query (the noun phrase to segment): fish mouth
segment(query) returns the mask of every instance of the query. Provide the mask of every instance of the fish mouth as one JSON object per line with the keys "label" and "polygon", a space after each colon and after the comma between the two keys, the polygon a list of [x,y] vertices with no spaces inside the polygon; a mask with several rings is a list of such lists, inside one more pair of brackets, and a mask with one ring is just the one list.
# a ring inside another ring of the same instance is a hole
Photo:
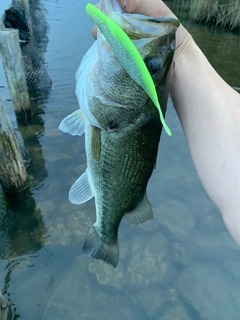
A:
{"label": "fish mouth", "polygon": [[108,16],[122,28],[125,32],[132,40],[136,40],[144,38],[151,38],[164,36],[172,32],[176,31],[180,24],[179,20],[173,17],[151,17],[139,14],[135,14],[126,12],[123,12],[122,8],[117,0],[100,0],[99,6],[100,10],[104,12]]}

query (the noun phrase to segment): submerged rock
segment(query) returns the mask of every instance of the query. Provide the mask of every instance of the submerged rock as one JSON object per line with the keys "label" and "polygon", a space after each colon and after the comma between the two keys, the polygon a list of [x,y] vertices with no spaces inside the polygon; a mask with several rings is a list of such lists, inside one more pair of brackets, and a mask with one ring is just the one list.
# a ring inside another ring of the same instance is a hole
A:
{"label": "submerged rock", "polygon": [[70,245],[74,246],[80,242],[86,235],[88,229],[91,224],[91,220],[89,216],[85,213],[81,212],[73,212],[73,213],[57,218],[49,222],[48,227],[48,232],[49,236],[47,240],[47,244],[56,244],[66,246]]}
{"label": "submerged rock", "polygon": [[89,271],[95,275],[99,283],[107,286],[111,286],[119,289],[123,288],[125,282],[124,279],[122,268],[119,264],[117,267],[118,268],[114,268],[110,265],[109,265],[102,261],[98,260],[92,260],[89,264]]}
{"label": "submerged rock", "polygon": [[160,316],[155,319],[158,320],[193,320],[185,306],[183,304],[179,303],[179,304],[172,306],[173,305],[168,306]]}
{"label": "submerged rock", "polygon": [[167,302],[173,305],[174,304],[180,303],[180,300],[178,290],[174,287],[171,288],[166,291],[166,296]]}
{"label": "submerged rock", "polygon": [[197,264],[185,269],[177,281],[177,285],[184,299],[194,308],[201,317],[201,319],[208,320],[216,319],[221,320],[231,319],[232,320],[239,320],[240,308],[240,296],[239,283],[234,283],[227,280],[223,273],[220,272],[218,268],[210,264]]}
{"label": "submerged rock", "polygon": [[165,284],[169,284],[173,281],[176,274],[175,268],[170,258],[169,253],[168,242],[164,236],[159,233],[151,237],[140,236],[134,239],[133,243],[132,256],[129,263],[128,270],[128,282],[135,285],[139,285],[143,286],[155,283]]}
{"label": "submerged rock", "polygon": [[176,242],[174,242],[170,244],[170,254],[172,258],[173,262],[174,262],[179,265],[187,266],[190,262],[191,264],[191,257],[187,246],[182,243]]}
{"label": "submerged rock", "polygon": [[240,285],[240,259],[238,260],[228,260],[224,261],[222,266],[223,268],[224,273],[225,271],[225,276],[232,280],[233,278],[235,282],[237,280]]}
{"label": "submerged rock", "polygon": [[[54,315],[54,319],[63,320],[69,319],[74,320],[100,320],[104,319],[125,320],[141,320],[138,314],[138,311],[133,309],[132,305],[122,290],[115,290],[115,287],[109,288],[97,282],[95,277],[89,276],[89,272],[87,266],[89,262],[83,255],[79,255],[76,259],[68,271],[61,280],[61,282],[55,283],[54,291],[46,302],[41,304],[41,319],[48,320],[50,315]],[[113,271],[114,269],[110,266]]]}
{"label": "submerged rock", "polygon": [[166,302],[166,297],[165,290],[161,287],[156,289],[150,288],[146,288],[141,290],[137,292],[133,295],[132,299],[137,309],[142,310],[144,311],[145,315],[144,319],[150,319],[160,313],[163,307]]}
{"label": "submerged rock", "polygon": [[198,223],[198,229],[206,233],[210,233],[212,234],[218,232],[222,232],[226,228],[223,221],[222,217],[218,210],[214,205],[213,203],[209,203],[207,206],[202,208],[202,214],[200,218],[199,216]]}
{"label": "submerged rock", "polygon": [[201,233],[196,231],[188,238],[189,246],[192,246],[191,251],[191,256],[192,260],[197,260],[201,261],[205,259],[225,261],[226,260],[233,260],[240,259],[240,248],[234,241],[230,235],[227,231],[220,232],[212,235]]}
{"label": "submerged rock", "polygon": [[159,205],[156,211],[155,215],[159,222],[177,237],[185,236],[191,232],[194,228],[196,224],[195,217],[190,211],[188,207],[181,202],[176,200],[167,200]]}
{"label": "submerged rock", "polygon": [[45,200],[41,202],[38,202],[37,206],[45,219],[47,217],[52,217],[52,216],[56,210],[56,206],[54,202],[51,200]]}

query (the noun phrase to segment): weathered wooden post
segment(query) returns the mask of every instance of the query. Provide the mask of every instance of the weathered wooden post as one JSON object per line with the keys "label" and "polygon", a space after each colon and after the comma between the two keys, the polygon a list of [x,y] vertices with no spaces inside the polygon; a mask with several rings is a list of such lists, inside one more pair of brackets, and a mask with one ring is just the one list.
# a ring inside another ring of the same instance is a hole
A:
{"label": "weathered wooden post", "polygon": [[3,296],[1,292],[0,293],[0,320],[7,320],[8,314],[8,306],[7,308],[6,303]]}
{"label": "weathered wooden post", "polygon": [[5,28],[3,20],[3,17],[0,17],[0,30]]}
{"label": "weathered wooden post", "polygon": [[11,302],[7,302],[5,301],[3,296],[1,292],[0,293],[0,320],[6,320],[8,319],[9,307],[10,306],[15,304]]}
{"label": "weathered wooden post", "polygon": [[3,67],[5,72],[10,94],[15,111],[17,116],[22,117],[22,113],[23,111],[25,116],[30,113],[30,104],[28,91],[26,81],[25,74],[22,63],[22,57],[20,48],[19,43],[19,31],[14,29],[2,29],[0,32],[0,52],[2,59]]}
{"label": "weathered wooden post", "polygon": [[0,98],[0,183],[3,189],[8,192],[16,192],[21,190],[27,187],[30,181],[24,163],[21,153],[19,145],[7,114],[1,97]]}
{"label": "weathered wooden post", "polygon": [[30,37],[33,37],[32,18],[31,20],[30,7],[29,0],[14,0],[11,2],[19,3],[24,9],[25,15],[27,22],[29,30]]}

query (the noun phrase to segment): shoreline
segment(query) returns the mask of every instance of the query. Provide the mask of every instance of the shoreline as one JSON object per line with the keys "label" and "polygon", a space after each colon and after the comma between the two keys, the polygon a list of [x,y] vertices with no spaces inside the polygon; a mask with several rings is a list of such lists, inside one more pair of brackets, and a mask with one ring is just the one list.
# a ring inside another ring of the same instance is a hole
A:
{"label": "shoreline", "polygon": [[190,20],[203,24],[222,29],[228,30],[232,32],[236,33],[240,31],[240,0],[186,0],[180,2],[176,0],[172,0],[170,1],[165,1],[169,4],[170,8],[173,6],[177,8],[181,13],[188,16]]}

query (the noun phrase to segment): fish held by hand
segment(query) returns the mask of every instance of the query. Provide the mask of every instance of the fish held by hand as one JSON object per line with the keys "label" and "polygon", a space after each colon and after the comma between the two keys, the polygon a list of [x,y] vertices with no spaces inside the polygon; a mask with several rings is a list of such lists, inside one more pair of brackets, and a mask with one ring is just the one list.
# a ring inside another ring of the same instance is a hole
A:
{"label": "fish held by hand", "polygon": [[[74,112],[63,120],[58,128],[75,136],[85,134],[85,145],[87,161],[87,169],[76,181],[69,191],[69,200],[75,204],[81,204],[95,197],[96,221],[90,229],[83,247],[83,252],[87,256],[103,260],[116,268],[119,259],[118,228],[123,217],[131,224],[135,225],[144,222],[153,218],[152,208],[147,198],[146,189],[156,162],[159,142],[162,128],[158,110],[146,89],[141,86],[137,69],[133,69],[132,56],[116,55],[114,48],[114,42],[110,44],[99,30],[97,40],[86,53],[76,73],[76,94],[78,98],[80,109]],[[141,15],[123,13],[117,0],[100,0],[99,7],[102,11],[123,29],[136,47],[148,69],[155,87],[163,116],[165,115],[172,71],[172,63],[175,47],[175,33],[179,23],[175,18],[154,18]]]}

